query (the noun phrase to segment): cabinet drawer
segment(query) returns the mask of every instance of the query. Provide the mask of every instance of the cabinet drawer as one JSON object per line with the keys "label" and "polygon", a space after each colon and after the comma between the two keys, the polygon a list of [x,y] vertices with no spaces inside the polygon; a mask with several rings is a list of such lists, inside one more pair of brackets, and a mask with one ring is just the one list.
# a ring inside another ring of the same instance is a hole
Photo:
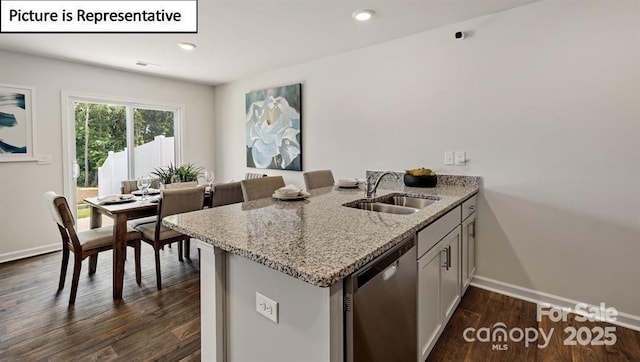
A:
{"label": "cabinet drawer", "polygon": [[419,258],[436,244],[457,226],[461,223],[461,206],[458,206],[422,230],[418,234],[418,250],[417,257]]}
{"label": "cabinet drawer", "polygon": [[477,209],[477,195],[474,195],[474,196],[465,201],[462,205],[462,220],[464,220],[470,215]]}

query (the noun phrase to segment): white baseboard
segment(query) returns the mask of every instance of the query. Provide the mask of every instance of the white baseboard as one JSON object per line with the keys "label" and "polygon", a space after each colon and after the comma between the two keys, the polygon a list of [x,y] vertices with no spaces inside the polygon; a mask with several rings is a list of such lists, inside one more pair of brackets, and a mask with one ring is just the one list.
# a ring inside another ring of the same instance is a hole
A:
{"label": "white baseboard", "polygon": [[[509,296],[519,299],[534,303],[546,303],[556,307],[571,309],[574,314],[576,305],[583,302],[530,289],[492,279],[475,275],[471,283],[473,286]],[[623,327],[635,330],[640,332],[640,317],[626,313],[618,311],[618,315],[616,316],[616,320],[610,323]],[[590,303],[583,303],[588,305]]]}
{"label": "white baseboard", "polygon": [[8,253],[0,254],[0,263],[3,263],[15,260],[29,257],[33,256],[47,253],[60,250],[61,248],[61,242],[56,243],[38,247],[31,248]]}

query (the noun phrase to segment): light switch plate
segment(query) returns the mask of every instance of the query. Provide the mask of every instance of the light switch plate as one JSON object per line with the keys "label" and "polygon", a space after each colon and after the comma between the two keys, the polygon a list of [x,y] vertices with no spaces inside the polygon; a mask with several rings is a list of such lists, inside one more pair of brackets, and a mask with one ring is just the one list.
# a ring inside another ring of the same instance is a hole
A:
{"label": "light switch plate", "polygon": [[454,165],[454,152],[452,151],[445,151],[444,154],[444,164],[447,165]]}
{"label": "light switch plate", "polygon": [[455,152],[455,165],[465,165],[466,163],[466,153],[463,151],[457,151],[459,152]]}
{"label": "light switch plate", "polygon": [[258,292],[256,292],[256,311],[260,314],[269,319],[278,325],[278,302],[274,301]]}

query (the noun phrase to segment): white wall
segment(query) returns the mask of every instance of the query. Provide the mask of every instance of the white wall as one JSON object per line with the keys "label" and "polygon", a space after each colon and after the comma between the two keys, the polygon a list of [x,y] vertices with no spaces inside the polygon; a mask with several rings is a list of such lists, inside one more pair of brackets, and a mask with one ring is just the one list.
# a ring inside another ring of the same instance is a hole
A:
{"label": "white wall", "polygon": [[51,154],[53,161],[51,165],[38,165],[34,162],[0,163],[0,262],[61,246],[60,236],[42,201],[42,194],[48,190],[63,193],[61,95],[61,90],[108,96],[184,104],[186,109],[183,125],[183,160],[207,167],[214,167],[213,144],[214,132],[213,113],[213,88],[206,86],[61,61],[0,51],[0,83],[36,87],[37,154]]}
{"label": "white wall", "polygon": [[[324,59],[274,71],[215,88],[216,136],[216,172],[221,179],[240,178],[245,173],[244,130],[244,95],[248,91],[298,82],[303,82],[303,169],[331,168],[336,178],[362,176],[366,169],[402,169],[423,166],[433,167],[438,171],[483,176],[478,235],[479,275],[524,287],[595,304],[603,302],[624,312],[640,316],[640,292],[637,285],[640,274],[640,128],[639,9],[635,0],[546,1]],[[443,167],[444,150],[466,151],[470,161],[465,167]],[[286,181],[303,185],[301,173],[266,171],[271,174],[284,174]],[[454,40],[453,32],[463,30],[471,33],[465,41]]]}

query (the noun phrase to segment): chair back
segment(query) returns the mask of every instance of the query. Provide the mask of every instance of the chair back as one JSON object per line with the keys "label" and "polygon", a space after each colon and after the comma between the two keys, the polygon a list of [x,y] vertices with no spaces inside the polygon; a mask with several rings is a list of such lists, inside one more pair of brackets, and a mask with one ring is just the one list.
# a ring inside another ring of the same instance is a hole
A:
{"label": "chair back", "polygon": [[256,173],[246,173],[245,178],[246,179],[252,179],[266,177],[268,176],[266,174]]}
{"label": "chair back", "polygon": [[239,203],[244,201],[242,190],[240,182],[232,182],[228,183],[222,183],[213,185],[212,203],[211,204],[212,207],[222,206],[235,203]]}
{"label": "chair back", "polygon": [[159,227],[163,218],[167,216],[193,211],[200,210],[203,208],[205,187],[201,186],[171,189],[166,189],[162,191],[162,196],[159,202],[158,208],[159,208],[157,223]]}
{"label": "chair back", "polygon": [[285,186],[284,180],[282,176],[272,176],[270,177],[265,177],[240,181],[241,185],[244,201],[249,201],[269,197],[278,189]]}
{"label": "chair back", "polygon": [[331,170],[317,170],[303,173],[303,176],[306,188],[308,190],[325,187],[332,186],[334,185],[335,181]]}
{"label": "chair back", "polygon": [[[121,193],[124,194],[129,194],[134,191],[138,191],[137,180],[123,180],[125,181],[121,181]],[[156,179],[155,179],[151,181],[150,188],[160,189],[160,181]]]}
{"label": "chair back", "polygon": [[68,247],[75,251],[80,251],[82,247],[77,236],[74,226],[75,222],[67,201],[65,197],[52,191],[44,193],[43,197],[50,215],[57,225],[63,242],[63,247]]}

